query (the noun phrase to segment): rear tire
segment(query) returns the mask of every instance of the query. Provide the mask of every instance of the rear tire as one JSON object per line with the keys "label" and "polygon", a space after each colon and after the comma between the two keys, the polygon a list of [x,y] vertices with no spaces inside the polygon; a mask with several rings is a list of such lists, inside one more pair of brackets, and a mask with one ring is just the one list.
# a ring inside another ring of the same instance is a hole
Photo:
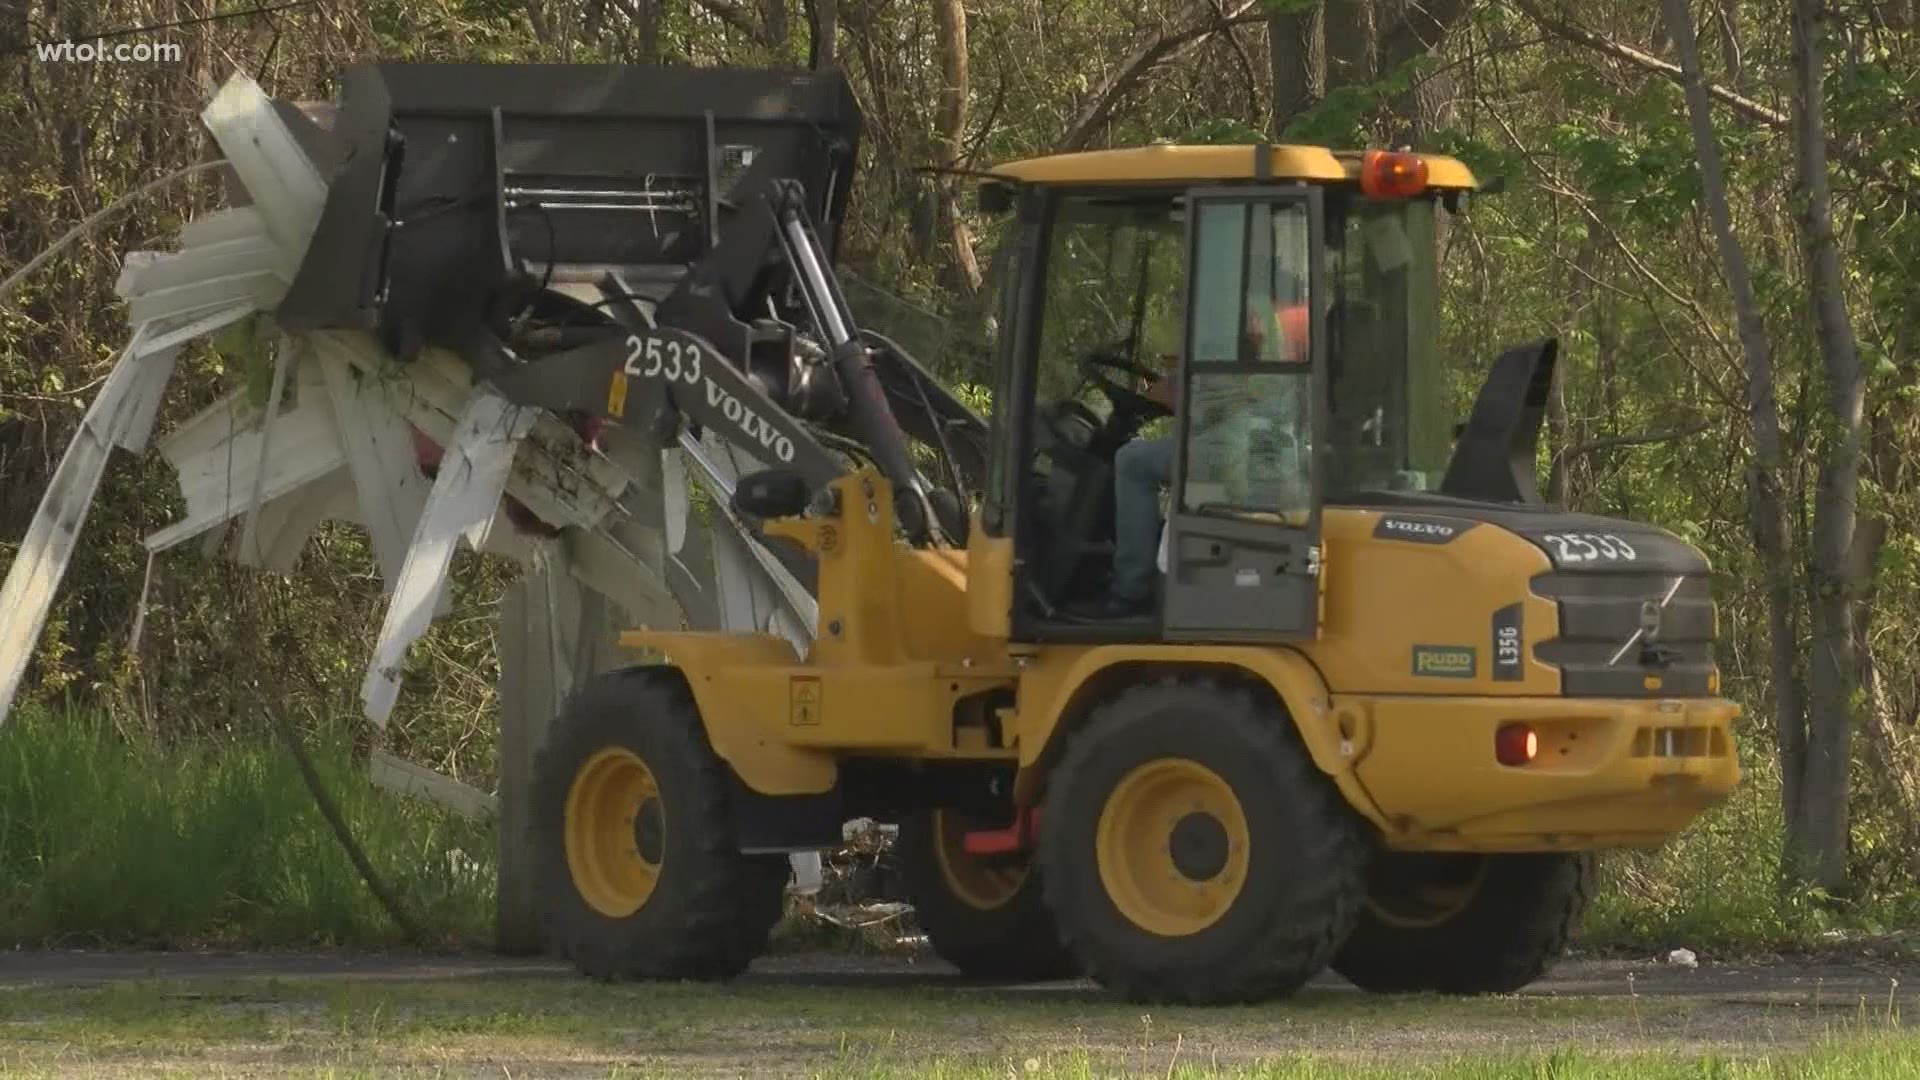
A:
{"label": "rear tire", "polygon": [[918,924],[936,953],[971,978],[998,980],[1038,980],[1064,978],[1078,973],[1078,965],[1060,939],[1054,920],[1046,905],[1032,855],[976,856],[964,852],[961,836],[977,824],[948,809],[917,812],[901,822],[898,843],[901,874]]}
{"label": "rear tire", "polygon": [[1096,710],[1067,745],[1065,756],[1049,780],[1041,829],[1042,885],[1065,939],[1095,980],[1132,1001],[1204,1004],[1261,1000],[1292,992],[1323,969],[1356,920],[1364,890],[1365,835],[1358,820],[1325,775],[1312,764],[1283,708],[1248,688],[1207,679],[1170,680],[1128,688]]}
{"label": "rear tire", "polygon": [[1335,970],[1365,990],[1384,993],[1428,992],[1475,994],[1515,992],[1540,977],[1563,952],[1586,907],[1593,884],[1591,856],[1555,854],[1475,855],[1418,855],[1381,852],[1369,876],[1369,895],[1357,927],[1331,964]]}
{"label": "rear tire", "polygon": [[647,666],[601,675],[579,690],[556,722],[534,765],[533,849],[538,857],[534,893],[551,946],[589,976],[603,979],[652,978],[724,979],[739,973],[764,949],[768,932],[781,914],[789,863],[781,856],[744,856],[737,849],[729,801],[731,773],[714,753],[683,677],[675,669]]}

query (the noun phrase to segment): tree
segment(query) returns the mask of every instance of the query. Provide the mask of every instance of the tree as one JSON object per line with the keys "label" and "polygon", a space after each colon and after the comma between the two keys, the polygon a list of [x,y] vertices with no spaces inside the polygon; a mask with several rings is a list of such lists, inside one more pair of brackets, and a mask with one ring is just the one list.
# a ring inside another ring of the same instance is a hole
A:
{"label": "tree", "polygon": [[1859,682],[1851,623],[1860,572],[1852,557],[1858,495],[1865,383],[1847,304],[1834,225],[1826,136],[1822,5],[1816,0],[1793,0],[1792,37],[1795,215],[1815,336],[1825,378],[1827,431],[1821,445],[1813,517],[1810,567],[1812,640],[1810,712],[1807,727],[1806,752],[1796,816],[1789,820],[1788,838],[1795,871],[1835,892],[1844,887],[1847,877],[1850,741]]}
{"label": "tree", "polygon": [[1718,138],[1713,125],[1710,100],[1701,70],[1697,42],[1686,0],[1662,0],[1666,27],[1677,48],[1705,206],[1735,309],[1739,340],[1746,364],[1748,420],[1752,430],[1753,460],[1749,468],[1750,528],[1766,581],[1769,651],[1776,728],[1783,776],[1783,811],[1790,831],[1798,820],[1807,760],[1806,709],[1797,659],[1793,573],[1787,548],[1786,512],[1781,491],[1784,454],[1772,353],[1744,250],[1733,226]]}
{"label": "tree", "polygon": [[[970,90],[966,15],[962,0],[934,0],[936,39],[943,79],[936,112],[936,150],[943,159],[940,167],[954,171],[967,168],[966,133],[967,109]],[[958,206],[959,179],[951,175],[937,175],[934,180],[938,203],[938,215],[947,239],[956,274],[956,286],[969,298],[982,287],[982,273],[976,257],[970,229]]]}

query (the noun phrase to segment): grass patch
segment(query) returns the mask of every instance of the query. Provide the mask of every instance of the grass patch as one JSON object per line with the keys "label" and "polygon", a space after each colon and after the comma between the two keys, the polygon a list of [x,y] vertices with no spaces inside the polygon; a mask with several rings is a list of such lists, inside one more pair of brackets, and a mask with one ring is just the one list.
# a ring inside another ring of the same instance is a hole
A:
{"label": "grass patch", "polygon": [[1920,1075],[1920,1038],[1900,1030],[1895,1012],[1796,1009],[1679,998],[1387,998],[1319,988],[1271,1005],[1216,1009],[1144,1008],[1073,990],[983,990],[957,981],[885,986],[756,980],[728,986],[651,984],[607,986],[569,977],[497,976],[436,979],[317,976],[292,979],[201,979],[0,991],[0,1071],[171,1071],[195,1075],[283,1072],[336,1075],[406,1072],[512,1075],[653,1076],[774,1074],[828,1077],[1087,1078],[1119,1075],[1571,1080],[1618,1077],[1779,1080]]}
{"label": "grass patch", "polygon": [[1743,781],[1727,801],[1655,850],[1608,853],[1601,858],[1601,888],[1588,914],[1580,942],[1590,948],[1646,953],[1684,947],[1721,957],[1762,952],[1802,952],[1830,946],[1857,952],[1869,941],[1879,951],[1912,953],[1911,944],[1902,940],[1920,918],[1920,901],[1910,880],[1868,890],[1855,899],[1832,898],[1815,889],[1784,886],[1782,871],[1783,834],[1777,766],[1764,749],[1743,744]]}
{"label": "grass patch", "polygon": [[[289,753],[277,743],[247,740],[171,747],[117,732],[100,712],[23,709],[0,735],[0,940],[13,944],[279,947],[317,945],[391,946],[400,935],[360,880],[318,813]],[[491,920],[494,847],[491,828],[474,826],[433,807],[377,790],[338,739],[313,745],[316,766],[372,861],[442,943],[487,940]]]}

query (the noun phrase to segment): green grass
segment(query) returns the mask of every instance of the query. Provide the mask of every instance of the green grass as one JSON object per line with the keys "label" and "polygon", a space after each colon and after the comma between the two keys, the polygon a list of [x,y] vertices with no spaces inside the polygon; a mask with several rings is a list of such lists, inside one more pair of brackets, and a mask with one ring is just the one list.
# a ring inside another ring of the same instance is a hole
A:
{"label": "green grass", "polygon": [[1645,952],[1683,946],[1724,956],[1770,951],[1801,951],[1830,947],[1858,949],[1862,938],[1876,939],[1877,946],[1891,951],[1912,952],[1911,928],[1920,924],[1920,899],[1910,875],[1880,883],[1847,900],[1829,897],[1814,889],[1783,887],[1779,779],[1772,759],[1753,752],[1742,764],[1745,776],[1731,797],[1656,850],[1608,853],[1601,861],[1601,888],[1589,912],[1580,942],[1584,947]]}
{"label": "green grass", "polygon": [[[258,739],[162,745],[117,731],[105,711],[24,709],[0,733],[0,944],[387,947],[400,937],[340,852],[283,746]],[[1813,894],[1780,889],[1777,785],[1766,761],[1754,759],[1733,798],[1657,851],[1609,855],[1603,862],[1603,884],[1578,945],[1645,954],[1684,946],[1714,957],[1855,942],[1859,935],[1888,935],[1887,946],[1911,952],[1898,933],[1920,923],[1920,907],[1910,883],[1843,905]],[[491,831],[451,818],[436,808],[375,790],[338,738],[316,740],[314,750],[326,780],[374,860],[441,945],[489,940],[494,842]],[[776,933],[775,948],[856,951],[872,945],[811,920],[796,920]]]}
{"label": "green grass", "polygon": [[320,1075],[385,1075],[400,1072],[512,1075],[655,1076],[777,1074],[830,1077],[1085,1078],[1126,1075],[1465,1080],[1579,1080],[1617,1077],[1778,1080],[1920,1076],[1920,1038],[1875,1008],[1814,1010],[1693,998],[1387,998],[1319,989],[1273,1005],[1218,1009],[1143,1008],[1075,992],[992,990],[923,982],[904,987],[842,984],[602,985],[571,977],[491,976],[431,979],[313,977],[144,981],[89,988],[17,987],[0,991],[0,1073],[29,1074],[74,1071],[230,1075],[268,1071]]}
{"label": "green grass", "polygon": [[[386,946],[398,943],[400,935],[370,895],[321,819],[289,753],[277,743],[254,741],[167,747],[121,735],[98,711],[74,710],[61,714],[27,708],[0,731],[0,941],[12,944],[90,944],[278,946],[326,945]],[[492,832],[374,788],[338,741],[313,746],[317,767],[373,863],[443,943],[487,940],[492,913]]]}

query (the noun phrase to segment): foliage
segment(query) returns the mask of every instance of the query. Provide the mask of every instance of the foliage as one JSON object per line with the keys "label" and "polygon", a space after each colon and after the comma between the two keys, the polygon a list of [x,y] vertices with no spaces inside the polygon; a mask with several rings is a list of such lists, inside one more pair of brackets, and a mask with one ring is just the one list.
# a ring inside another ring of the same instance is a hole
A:
{"label": "foliage", "polygon": [[[397,931],[364,886],[320,816],[286,749],[257,736],[214,737],[171,749],[141,735],[117,732],[100,710],[48,711],[35,708],[15,716],[0,745],[0,940],[16,945],[267,946],[385,946],[402,943]],[[375,789],[336,732],[323,732],[313,751],[321,776],[369,857],[406,904],[449,945],[487,941],[491,924],[494,844],[491,831]]]}

